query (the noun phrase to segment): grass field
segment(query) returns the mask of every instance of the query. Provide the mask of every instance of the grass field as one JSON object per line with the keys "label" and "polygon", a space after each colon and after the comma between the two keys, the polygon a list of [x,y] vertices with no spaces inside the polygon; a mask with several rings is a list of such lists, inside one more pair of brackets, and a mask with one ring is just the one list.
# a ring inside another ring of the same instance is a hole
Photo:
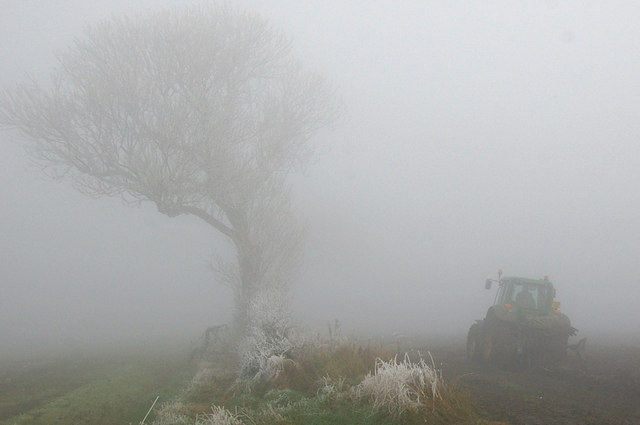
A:
{"label": "grass field", "polygon": [[[287,425],[372,424],[377,425],[430,423],[435,424],[492,424],[482,418],[470,397],[454,385],[438,383],[439,397],[431,398],[429,384],[410,383],[408,389],[418,391],[422,400],[413,396],[412,407],[397,409],[383,402],[387,395],[380,396],[364,390],[361,384],[380,364],[380,359],[392,359],[398,353],[381,347],[363,346],[349,340],[326,347],[313,346],[299,351],[282,363],[278,377],[250,382],[237,380],[237,358],[223,350],[197,364],[188,364],[185,349],[170,347],[120,350],[113,353],[95,353],[52,358],[19,359],[0,363],[0,425],[73,425],[77,424],[106,425],[139,424],[156,396],[160,396],[158,403],[147,420],[147,425],[213,425],[217,424],[272,425]],[[230,416],[224,421],[219,418],[221,414]],[[376,397],[384,403],[377,406]]]}
{"label": "grass field", "polygon": [[17,359],[0,362],[0,425],[25,424],[44,425],[65,424],[122,425],[131,423],[136,424],[142,419],[156,396],[160,395],[160,400],[169,400],[183,387],[190,377],[185,354],[172,346],[152,349],[137,348],[105,354],[96,352],[52,357],[41,356],[28,359]]}
{"label": "grass field", "polygon": [[[419,341],[403,347],[393,346],[391,350],[348,341],[335,345],[311,347],[297,352],[283,362],[280,374],[273,379],[248,383],[237,380],[237,358],[222,351],[196,364],[188,364],[185,347],[120,348],[118,352],[6,359],[0,360],[0,424],[63,424],[68,425],[93,424],[139,424],[156,396],[161,398],[146,421],[146,425],[233,425],[424,424],[522,425],[534,423],[583,425],[640,423],[640,414],[637,407],[640,402],[640,345],[618,342],[590,345],[587,363],[574,356],[555,369],[510,370],[470,362],[465,359],[464,339],[454,339]],[[441,397],[425,400],[415,408],[395,413],[386,406],[375,406],[373,394],[354,398],[354,391],[375,368],[377,358],[392,358],[401,347],[401,352],[410,351],[414,361],[419,350],[427,360],[427,349],[433,355],[437,369],[443,371],[444,385],[439,387]]]}

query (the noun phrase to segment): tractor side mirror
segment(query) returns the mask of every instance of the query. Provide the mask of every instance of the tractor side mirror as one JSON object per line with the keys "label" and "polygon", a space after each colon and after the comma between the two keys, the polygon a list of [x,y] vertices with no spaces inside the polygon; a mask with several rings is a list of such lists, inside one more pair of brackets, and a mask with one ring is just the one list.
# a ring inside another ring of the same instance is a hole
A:
{"label": "tractor side mirror", "polygon": [[491,279],[487,279],[485,283],[485,289],[487,289],[487,290],[491,289],[492,284],[492,280]]}

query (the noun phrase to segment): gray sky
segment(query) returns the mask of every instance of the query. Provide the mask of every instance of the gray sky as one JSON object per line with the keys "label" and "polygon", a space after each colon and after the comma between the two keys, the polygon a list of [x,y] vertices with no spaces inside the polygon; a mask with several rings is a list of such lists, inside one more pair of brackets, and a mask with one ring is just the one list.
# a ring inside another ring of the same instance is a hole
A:
{"label": "gray sky", "polygon": [[[502,267],[506,275],[548,276],[555,282],[563,309],[582,334],[624,330],[640,339],[637,289],[640,283],[640,122],[637,118],[640,84],[640,7],[631,2],[285,1],[243,1],[293,37],[298,56],[337,85],[348,109],[343,124],[316,137],[321,152],[304,176],[297,176],[299,210],[309,218],[308,258],[294,292],[298,319],[318,325],[338,317],[346,328],[433,333],[456,332],[462,339],[469,325],[484,314],[495,293],[484,290],[482,281]],[[216,283],[206,264],[221,242],[213,230],[191,218],[169,219],[148,206],[129,208],[116,199],[88,199],[66,184],[47,181],[29,162],[11,133],[0,135],[0,200],[0,266],[4,272],[0,289],[0,338],[38,341],[44,335],[81,345],[92,331],[104,339],[180,332],[191,335],[229,318],[231,293]],[[187,1],[119,1],[109,2],[69,1],[0,1],[0,84],[5,85],[22,80],[27,72],[43,80],[73,36],[80,35],[84,25],[112,15],[133,14],[152,6],[191,3]]]}

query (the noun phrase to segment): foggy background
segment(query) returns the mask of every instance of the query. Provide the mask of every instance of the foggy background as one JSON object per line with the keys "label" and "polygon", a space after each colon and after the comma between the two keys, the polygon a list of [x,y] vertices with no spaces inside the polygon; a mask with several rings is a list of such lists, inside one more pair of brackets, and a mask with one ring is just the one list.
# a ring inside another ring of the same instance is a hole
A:
{"label": "foggy background", "polygon": [[[640,119],[640,7],[630,2],[576,2],[270,1],[238,1],[293,37],[297,57],[335,84],[347,108],[341,124],[314,137],[320,151],[305,174],[294,176],[298,210],[309,222],[307,258],[293,291],[296,322],[318,329],[337,317],[346,332],[401,333],[428,336],[450,334],[463,340],[472,321],[483,317],[496,292],[484,290],[483,280],[503,269],[505,274],[539,278],[547,274],[555,284],[562,307],[582,336],[624,332],[639,342],[640,226]],[[112,198],[91,199],[76,192],[68,182],[50,182],[29,161],[14,133],[3,132],[0,145],[0,350],[34,348],[42,344],[71,347],[176,337],[194,341],[206,327],[230,320],[231,292],[219,284],[208,266],[213,253],[230,249],[212,228],[192,217],[167,218],[148,205],[133,209]],[[134,15],[153,7],[184,5],[190,1],[112,1],[109,5],[88,1],[0,1],[0,86],[7,87],[30,76],[46,82],[58,54],[91,22],[116,15]]]}

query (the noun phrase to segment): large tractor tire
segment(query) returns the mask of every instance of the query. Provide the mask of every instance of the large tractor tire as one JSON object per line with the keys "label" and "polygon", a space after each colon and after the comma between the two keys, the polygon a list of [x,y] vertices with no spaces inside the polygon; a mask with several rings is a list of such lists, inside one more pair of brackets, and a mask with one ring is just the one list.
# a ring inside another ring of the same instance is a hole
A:
{"label": "large tractor tire", "polygon": [[482,336],[481,359],[485,362],[490,362],[499,365],[509,365],[515,358],[515,354],[519,339],[517,324],[504,321],[499,318],[491,311],[484,321]]}
{"label": "large tractor tire", "polygon": [[572,330],[569,320],[550,320],[546,317],[530,318],[519,317],[516,321],[501,314],[492,307],[488,312],[486,318],[471,326],[468,332],[466,350],[468,359],[489,363],[504,367],[514,367],[551,366],[560,363],[566,356],[568,338]]}
{"label": "large tractor tire", "polygon": [[466,349],[467,359],[472,361],[476,361],[480,359],[481,347],[482,347],[481,338],[481,328],[480,323],[476,323],[470,327],[467,338]]}
{"label": "large tractor tire", "polygon": [[480,355],[481,360],[486,363],[493,361],[495,358],[496,351],[495,342],[495,335],[491,332],[487,332],[484,336],[482,343]]}

